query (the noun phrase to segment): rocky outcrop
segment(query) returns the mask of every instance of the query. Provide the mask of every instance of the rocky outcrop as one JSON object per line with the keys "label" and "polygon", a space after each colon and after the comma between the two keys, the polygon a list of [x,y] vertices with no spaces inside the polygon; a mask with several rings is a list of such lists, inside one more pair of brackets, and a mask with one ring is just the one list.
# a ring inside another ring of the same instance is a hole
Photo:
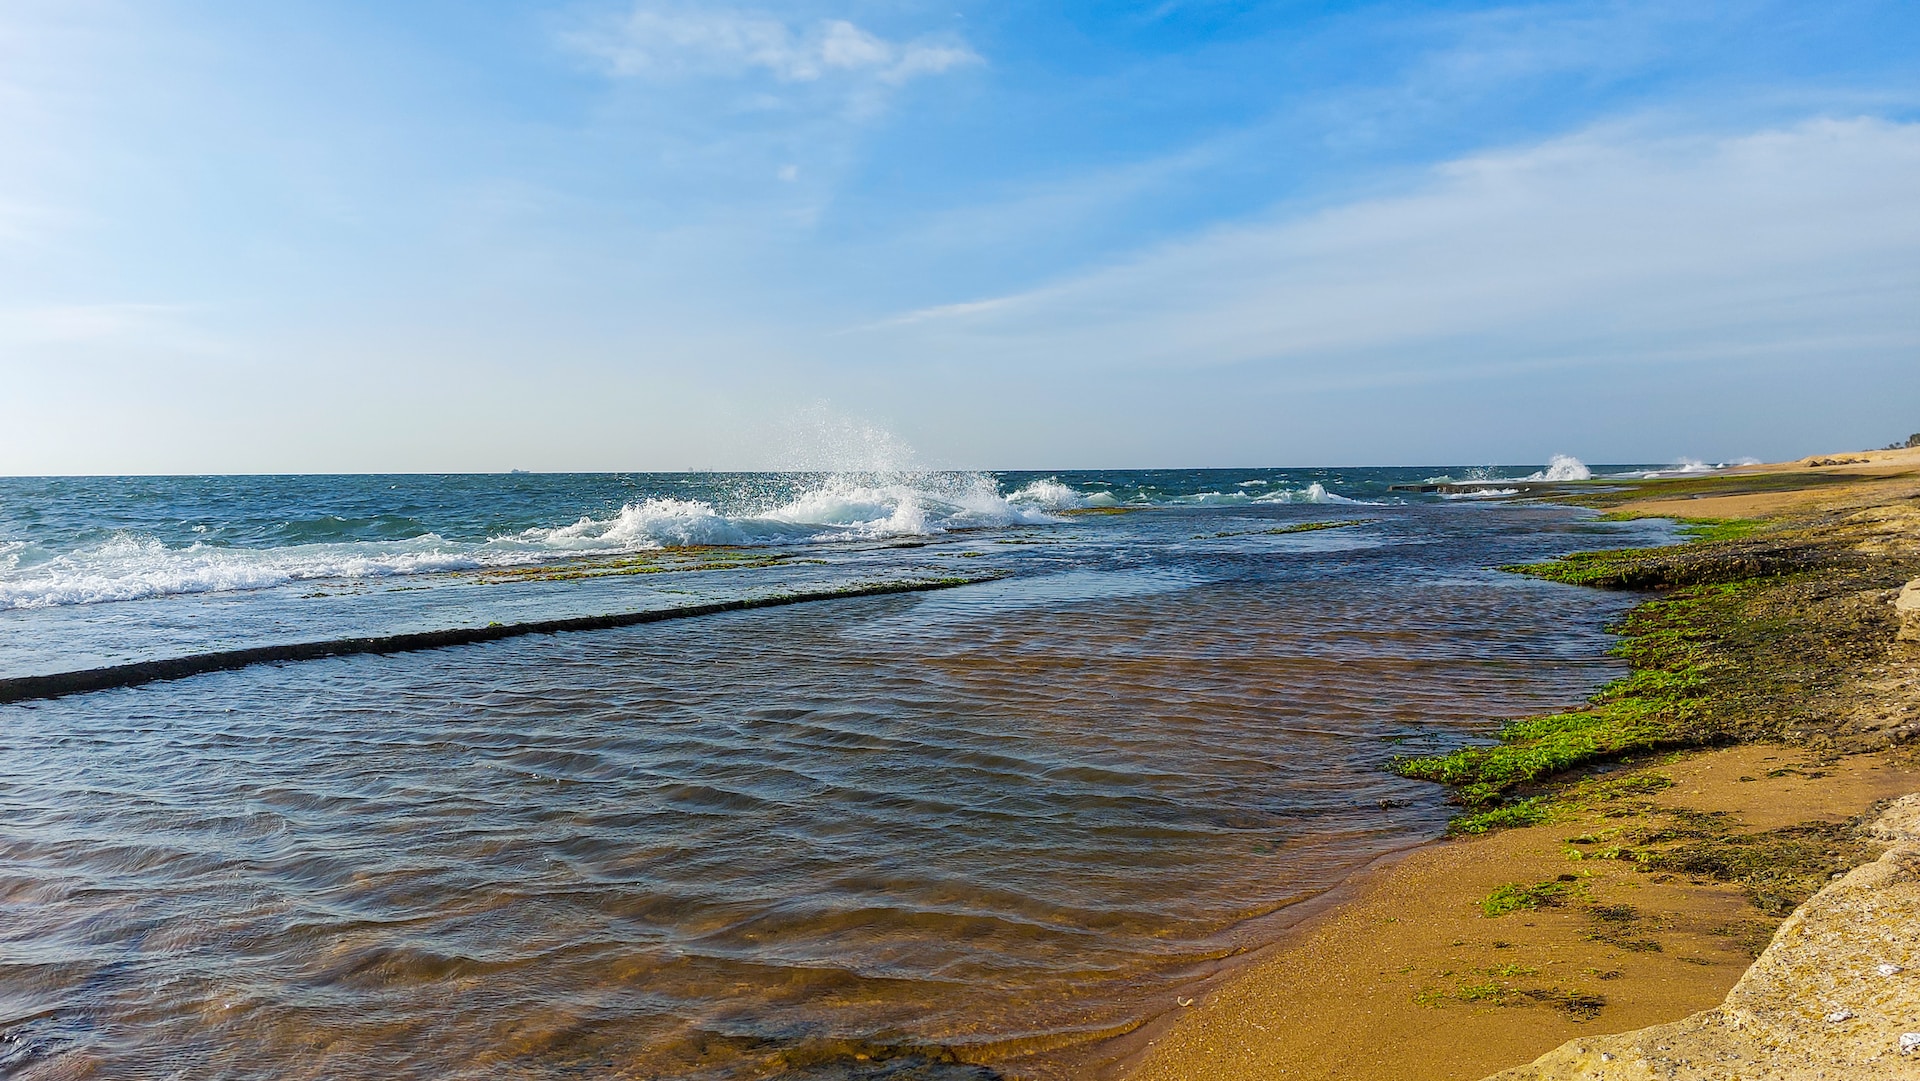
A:
{"label": "rocky outcrop", "polygon": [[1500,1072],[1486,1081],[1893,1081],[1920,1078],[1920,792],[1897,800],[1872,827],[1875,838],[1893,846],[1878,860],[1855,869],[1816,894],[1782,924],[1769,945],[1720,1006],[1672,1023],[1620,1034],[1572,1040],[1526,1066]]}
{"label": "rocky outcrop", "polygon": [[1914,579],[1906,584],[1899,593],[1894,603],[1900,621],[1899,640],[1920,642],[1920,579]]}

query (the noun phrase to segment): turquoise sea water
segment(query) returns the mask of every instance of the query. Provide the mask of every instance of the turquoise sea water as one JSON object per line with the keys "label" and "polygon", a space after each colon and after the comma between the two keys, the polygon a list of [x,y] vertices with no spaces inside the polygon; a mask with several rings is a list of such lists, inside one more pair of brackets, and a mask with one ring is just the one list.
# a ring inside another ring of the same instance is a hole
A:
{"label": "turquoise sea water", "polygon": [[1663,537],[1660,526],[1603,524],[1572,510],[1393,492],[1391,486],[1464,470],[1426,469],[0,480],[0,679],[257,645],[654,609],[802,589],[965,576],[992,581],[935,593],[841,600],[630,628],[250,668],[0,708],[0,1069],[29,1076],[333,1077],[879,1077],[911,1066],[939,1076],[1076,1076],[1105,1038],[1163,1010],[1215,958],[1270,937],[1275,914],[1379,854],[1434,834],[1447,818],[1441,792],[1384,773],[1388,757],[1484,737],[1505,718],[1573,703],[1614,672],[1603,627],[1630,599],[1504,576],[1500,564]]}

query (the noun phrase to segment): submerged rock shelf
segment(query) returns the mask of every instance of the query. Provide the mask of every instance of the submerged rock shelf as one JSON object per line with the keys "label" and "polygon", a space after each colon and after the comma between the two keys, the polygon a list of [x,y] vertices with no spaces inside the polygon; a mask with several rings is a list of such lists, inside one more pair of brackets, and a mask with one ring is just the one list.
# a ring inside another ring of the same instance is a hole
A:
{"label": "submerged rock shelf", "polygon": [[501,640],[526,635],[612,629],[687,618],[829,600],[928,591],[992,581],[997,575],[881,583],[826,590],[779,594],[663,609],[377,636],[271,645],[42,675],[0,679],[0,704],[42,699],[136,685],[267,663],[301,661],[360,654],[408,652]]}

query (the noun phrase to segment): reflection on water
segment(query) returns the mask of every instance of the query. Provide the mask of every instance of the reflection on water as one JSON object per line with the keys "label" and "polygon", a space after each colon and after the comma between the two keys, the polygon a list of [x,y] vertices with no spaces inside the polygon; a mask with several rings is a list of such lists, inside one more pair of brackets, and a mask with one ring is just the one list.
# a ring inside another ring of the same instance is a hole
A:
{"label": "reflection on water", "polygon": [[1447,815],[1438,793],[1381,771],[1397,747],[1438,745],[1577,698],[1609,673],[1600,626],[1620,600],[1496,576],[1479,568],[1570,545],[1563,518],[1401,508],[1361,545],[1193,542],[1193,519],[1129,523],[1153,558],[938,595],[881,598],[389,657],[371,656],[262,668],[0,710],[0,1070],[28,1077],[445,1078],[879,1076],[906,1053],[921,1077],[987,1075],[941,1057],[1060,1077],[1058,1054],[1163,1009],[1200,963],[1259,939],[1257,918],[1324,887],[1372,856],[1438,830]]}

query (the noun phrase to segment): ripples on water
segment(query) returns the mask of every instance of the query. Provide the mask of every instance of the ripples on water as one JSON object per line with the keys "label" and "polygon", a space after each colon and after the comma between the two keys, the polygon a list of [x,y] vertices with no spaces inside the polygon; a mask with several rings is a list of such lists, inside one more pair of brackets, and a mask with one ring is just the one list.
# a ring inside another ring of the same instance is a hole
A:
{"label": "ripples on water", "polygon": [[[1445,823],[1441,793],[1380,769],[1396,750],[1451,745],[1508,717],[1568,704],[1612,673],[1600,628],[1619,600],[1488,573],[1497,563],[1600,542],[1565,513],[1414,505],[1368,511],[1375,524],[1326,534],[1198,540],[1211,527],[1330,516],[1321,509],[1156,512],[1076,528],[1131,531],[1123,553],[1047,564],[1043,551],[993,554],[1042,560],[1033,576],[942,594],[877,598],[421,653],[261,668],[0,709],[0,1070],[28,1077],[441,1078],[880,1076],[888,1054],[942,1049],[1025,1076],[1074,1076],[1081,1045],[1163,1009],[1209,960],[1263,939],[1263,917]],[[921,1076],[986,1076],[954,1064]]]}

